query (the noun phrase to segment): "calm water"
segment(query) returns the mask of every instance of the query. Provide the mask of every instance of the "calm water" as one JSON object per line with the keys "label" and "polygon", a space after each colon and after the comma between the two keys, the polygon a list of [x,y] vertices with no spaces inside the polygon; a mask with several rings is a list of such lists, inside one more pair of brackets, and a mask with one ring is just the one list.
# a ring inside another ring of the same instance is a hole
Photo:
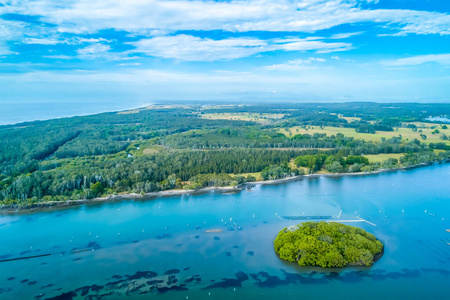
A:
{"label": "calm water", "polygon": [[[44,299],[63,295],[62,299],[144,299],[150,296],[167,299],[270,299],[282,297],[288,299],[434,299],[448,299],[450,274],[450,234],[444,230],[450,228],[450,163],[406,171],[359,177],[325,178],[313,178],[276,186],[261,186],[236,194],[223,195],[214,193],[134,202],[128,201],[20,216],[0,217],[0,260],[42,254],[52,254],[44,257],[0,263],[0,299]],[[322,270],[318,268],[302,268],[283,262],[273,253],[272,242],[279,229],[299,222],[280,219],[279,216],[307,215],[338,215],[342,209],[341,219],[354,219],[358,216],[375,224],[374,226],[364,222],[350,223],[373,233],[385,243],[385,255],[371,268],[356,267],[339,270]],[[205,232],[219,228],[223,232]]]}
{"label": "calm water", "polygon": [[101,102],[91,101],[85,101],[69,102],[65,101],[57,102],[32,102],[10,101],[0,101],[0,125],[4,125],[37,120],[45,120],[57,118],[86,115],[91,115],[97,113],[115,111],[126,110],[135,107],[142,107],[149,104],[148,102],[138,101],[123,101],[114,100]]}

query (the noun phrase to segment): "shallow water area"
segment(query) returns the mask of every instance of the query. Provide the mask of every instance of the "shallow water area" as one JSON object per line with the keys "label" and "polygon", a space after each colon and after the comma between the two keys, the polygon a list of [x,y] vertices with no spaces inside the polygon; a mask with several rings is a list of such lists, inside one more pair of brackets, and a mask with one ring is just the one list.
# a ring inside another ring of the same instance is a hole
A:
{"label": "shallow water area", "polygon": [[[238,193],[224,194],[212,192],[206,194],[154,199],[146,201],[126,201],[82,206],[61,210],[24,215],[0,217],[0,268],[0,299],[98,299],[144,299],[153,296],[163,299],[271,299],[275,297],[327,299],[347,299],[350,294],[366,299],[417,299],[433,297],[443,299],[447,297],[447,287],[450,275],[450,235],[450,187],[448,183],[450,164],[442,164],[404,171],[363,176],[324,177],[312,178],[276,185],[258,186]],[[348,220],[347,224],[360,227],[376,235],[385,245],[385,254],[372,268],[352,267],[341,269],[306,268],[281,261],[273,251],[272,242],[279,230],[298,223],[298,220],[286,220],[284,216],[331,216],[339,221]],[[23,257],[34,257],[27,259],[6,261]]]}

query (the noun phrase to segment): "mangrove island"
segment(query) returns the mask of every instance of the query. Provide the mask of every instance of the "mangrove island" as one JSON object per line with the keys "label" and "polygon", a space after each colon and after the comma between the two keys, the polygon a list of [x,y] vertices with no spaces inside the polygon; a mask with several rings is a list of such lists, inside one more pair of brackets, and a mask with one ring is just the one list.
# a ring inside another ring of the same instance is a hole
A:
{"label": "mangrove island", "polygon": [[342,267],[349,265],[357,265],[370,266],[375,262],[374,258],[380,256],[383,251],[383,244],[372,234],[367,232],[360,228],[346,225],[334,222],[329,223],[325,222],[306,222],[281,230],[274,241],[274,249],[281,259],[291,262],[297,262],[301,266]]}

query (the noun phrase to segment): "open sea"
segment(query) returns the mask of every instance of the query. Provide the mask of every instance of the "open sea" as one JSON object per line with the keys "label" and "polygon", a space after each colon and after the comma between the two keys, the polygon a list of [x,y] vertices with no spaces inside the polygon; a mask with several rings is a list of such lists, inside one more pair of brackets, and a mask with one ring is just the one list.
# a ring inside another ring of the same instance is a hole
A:
{"label": "open sea", "polygon": [[147,102],[137,101],[115,101],[85,101],[69,102],[65,101],[57,102],[32,102],[10,101],[0,101],[0,125],[5,125],[38,120],[46,120],[58,118],[96,114],[97,113],[126,110],[131,108],[142,107],[151,104]]}
{"label": "open sea", "polygon": [[[373,175],[311,178],[278,185],[256,186],[238,193],[224,194],[209,192],[205,194],[137,201],[119,201],[30,214],[0,217],[0,299],[298,299],[449,299],[450,265],[450,215],[450,163],[408,170]],[[371,267],[350,267],[342,269],[324,269],[313,267],[302,267],[280,260],[274,252],[273,241],[279,230],[301,221],[287,220],[284,216],[299,217],[330,216],[351,225],[360,227],[376,235],[385,245],[385,255]],[[35,257],[16,261],[11,259],[31,256]]]}

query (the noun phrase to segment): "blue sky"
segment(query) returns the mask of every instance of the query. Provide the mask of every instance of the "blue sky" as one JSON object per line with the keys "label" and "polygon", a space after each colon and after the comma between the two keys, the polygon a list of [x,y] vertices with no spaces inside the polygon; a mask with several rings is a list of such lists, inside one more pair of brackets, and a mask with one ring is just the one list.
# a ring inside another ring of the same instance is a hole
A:
{"label": "blue sky", "polygon": [[166,100],[238,100],[355,101],[394,101],[445,102],[450,100],[450,0],[255,0],[202,1],[79,0],[10,0],[0,2],[0,102],[14,103],[81,101],[128,101],[130,105]]}

